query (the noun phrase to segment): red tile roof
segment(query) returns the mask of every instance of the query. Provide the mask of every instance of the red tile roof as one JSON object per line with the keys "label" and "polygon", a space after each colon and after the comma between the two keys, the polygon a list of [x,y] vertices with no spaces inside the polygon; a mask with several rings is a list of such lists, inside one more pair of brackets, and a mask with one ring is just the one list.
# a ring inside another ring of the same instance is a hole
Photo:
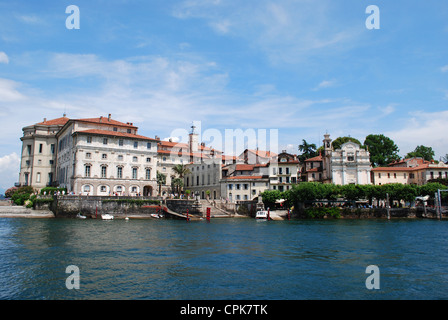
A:
{"label": "red tile roof", "polygon": [[46,120],[42,122],[36,124],[41,125],[49,125],[47,126],[54,125],[62,125],[62,126],[66,124],[70,119],[64,116],[65,117],[62,117],[50,120]]}
{"label": "red tile roof", "polygon": [[248,152],[251,152],[255,154],[260,157],[268,158],[272,157],[277,156],[277,154],[273,152],[269,151],[257,150],[247,149]]}
{"label": "red tile roof", "polygon": [[310,158],[305,160],[305,162],[309,162],[312,161],[317,162],[322,161],[322,155],[320,154],[316,157]]}
{"label": "red tile roof", "polygon": [[129,133],[118,132],[114,131],[103,130],[95,129],[90,129],[86,130],[78,131],[75,133],[95,134],[100,135],[104,135],[118,137],[123,137],[137,139],[143,140],[158,141],[156,139],[143,136]]}
{"label": "red tile roof", "polygon": [[90,118],[80,119],[76,119],[76,121],[86,122],[90,123],[105,124],[109,125],[126,127],[131,128],[138,128],[131,123],[125,123],[118,121],[112,119],[107,117],[100,117],[98,118]]}
{"label": "red tile roof", "polygon": [[253,165],[245,164],[237,164],[235,167],[235,171],[250,171],[254,170],[254,166]]}
{"label": "red tile roof", "polygon": [[252,176],[244,175],[246,176],[241,175],[243,176],[237,176],[227,177],[223,179],[232,180],[243,180],[258,179],[262,179],[262,176]]}

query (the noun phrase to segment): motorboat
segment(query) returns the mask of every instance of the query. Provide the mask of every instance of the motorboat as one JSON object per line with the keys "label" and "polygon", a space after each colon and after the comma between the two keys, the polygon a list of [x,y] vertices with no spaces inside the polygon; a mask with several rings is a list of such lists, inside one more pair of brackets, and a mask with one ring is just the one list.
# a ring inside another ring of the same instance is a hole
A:
{"label": "motorboat", "polygon": [[263,220],[267,220],[268,218],[268,211],[258,211],[257,213],[256,211],[256,215],[255,218],[258,219]]}
{"label": "motorboat", "polygon": [[151,217],[158,219],[159,218],[161,218],[164,217],[160,214],[150,214]]}
{"label": "motorboat", "polygon": [[112,215],[108,214],[102,214],[101,216],[103,220],[113,220],[114,217]]}
{"label": "motorboat", "polygon": [[80,214],[82,213],[78,213],[76,217],[77,218],[82,219],[86,219],[87,217],[83,215]]}

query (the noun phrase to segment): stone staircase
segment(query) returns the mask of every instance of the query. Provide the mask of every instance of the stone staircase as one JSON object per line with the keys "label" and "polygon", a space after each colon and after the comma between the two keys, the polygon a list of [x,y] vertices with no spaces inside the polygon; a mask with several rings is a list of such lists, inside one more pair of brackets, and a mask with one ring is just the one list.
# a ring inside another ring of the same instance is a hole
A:
{"label": "stone staircase", "polygon": [[205,199],[201,199],[200,202],[202,206],[202,211],[205,218],[207,208],[210,208],[210,211],[211,217],[230,217],[234,216],[234,213],[233,212],[229,212],[225,210],[215,207],[211,201]]}
{"label": "stone staircase", "polygon": [[52,212],[43,210],[35,210],[21,206],[0,206],[0,217],[54,217],[54,214]]}

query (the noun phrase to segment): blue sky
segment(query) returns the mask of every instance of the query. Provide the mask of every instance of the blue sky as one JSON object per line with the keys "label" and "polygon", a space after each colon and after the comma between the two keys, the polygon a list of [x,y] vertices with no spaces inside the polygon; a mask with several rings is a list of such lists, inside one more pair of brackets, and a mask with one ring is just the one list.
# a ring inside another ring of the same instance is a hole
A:
{"label": "blue sky", "polygon": [[[47,119],[61,117],[65,110],[70,118],[97,117],[111,113],[113,118],[138,125],[140,134],[165,138],[178,128],[188,128],[193,121],[201,121],[203,129],[279,129],[279,148],[297,153],[297,146],[303,139],[320,145],[326,130],[332,138],[349,135],[363,141],[368,134],[384,133],[395,141],[402,156],[421,144],[433,147],[437,159],[448,153],[448,2],[437,0],[420,1],[350,0],[227,0],[208,0],[164,1],[160,0],[20,1],[0,1],[0,113],[2,120],[0,151],[0,191],[12,185],[18,178],[22,127]],[[365,25],[367,6],[374,4],[380,9],[380,30],[368,30]],[[66,6],[77,5],[80,11],[80,30],[66,29]]]}

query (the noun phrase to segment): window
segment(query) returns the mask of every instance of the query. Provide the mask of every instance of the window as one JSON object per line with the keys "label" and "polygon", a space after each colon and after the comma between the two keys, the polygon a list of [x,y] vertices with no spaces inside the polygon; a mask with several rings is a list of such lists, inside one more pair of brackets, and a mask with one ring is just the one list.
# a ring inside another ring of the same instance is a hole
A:
{"label": "window", "polygon": [[43,144],[39,144],[39,153],[42,153],[43,149]]}
{"label": "window", "polygon": [[88,185],[84,186],[83,190],[84,188],[84,192],[89,193],[90,191],[90,187],[91,186]]}
{"label": "window", "polygon": [[28,155],[31,155],[31,145],[27,145],[27,151]]}
{"label": "window", "polygon": [[116,132],[117,132],[117,127],[113,127],[113,131]]}
{"label": "window", "polygon": [[282,174],[282,169],[284,168],[279,168],[279,174]]}
{"label": "window", "polygon": [[107,154],[102,154],[102,159],[107,159]]}
{"label": "window", "polygon": [[30,160],[26,160],[26,166],[30,166]]}
{"label": "window", "polygon": [[414,179],[415,177],[414,173],[410,173],[409,176],[410,179]]}
{"label": "window", "polygon": [[87,138],[87,143],[92,143],[92,137],[91,136],[87,136],[86,140]]}
{"label": "window", "polygon": [[108,139],[107,138],[103,138],[103,144],[106,145],[108,144]]}
{"label": "window", "polygon": [[122,179],[122,174],[123,168],[121,167],[117,167],[117,177],[118,179]]}
{"label": "window", "polygon": [[134,143],[134,148],[138,148],[138,143],[136,140]]}
{"label": "window", "polygon": [[229,190],[232,190],[233,188],[233,184],[229,184]]}
{"label": "window", "polygon": [[390,178],[390,173],[387,174],[388,178]]}
{"label": "window", "polygon": [[123,161],[123,155],[118,155],[118,161]]}
{"label": "window", "polygon": [[133,186],[131,190],[131,192],[136,193],[137,191],[137,187]]}
{"label": "window", "polygon": [[149,158],[146,158],[146,162],[148,163],[151,162],[151,158],[147,157]]}
{"label": "window", "polygon": [[91,167],[90,165],[86,165],[85,168],[85,177],[90,177],[91,171]]}
{"label": "window", "polygon": [[119,139],[118,142],[119,146],[123,146],[124,142],[124,140],[123,139]]}
{"label": "window", "polygon": [[120,192],[121,194],[122,190],[122,186],[117,186],[116,188],[117,192]]}
{"label": "window", "polygon": [[137,168],[132,168],[132,179],[137,179]]}
{"label": "window", "polygon": [[236,189],[239,190],[240,190],[240,184],[236,184]]}
{"label": "window", "polygon": [[91,157],[91,153],[87,152],[89,153],[86,153],[86,159],[90,159]]}
{"label": "window", "polygon": [[131,133],[131,129],[127,129],[127,133]]}
{"label": "window", "polygon": [[52,165],[54,164],[54,160],[49,160],[49,164]]}
{"label": "window", "polygon": [[395,172],[394,174],[394,178],[396,179],[397,178],[397,174]]}
{"label": "window", "polygon": [[378,173],[378,178],[381,178],[381,173]]}
{"label": "window", "polygon": [[286,174],[290,174],[290,171],[288,166],[286,169]]}
{"label": "window", "polygon": [[36,182],[39,183],[41,182],[41,174],[42,173],[38,172],[36,178]]}
{"label": "window", "polygon": [[248,190],[248,184],[243,184],[243,186],[244,190]]}
{"label": "window", "polygon": [[347,161],[354,161],[354,154],[349,153],[347,157]]}
{"label": "window", "polygon": [[244,195],[244,200],[248,200],[248,195]]}
{"label": "window", "polygon": [[107,191],[107,187],[105,186],[100,186],[100,192],[106,192]]}
{"label": "window", "polygon": [[101,178],[106,178],[107,176],[107,167],[105,166],[101,166]]}
{"label": "window", "polygon": [[133,162],[137,162],[138,160],[137,156],[133,156]]}
{"label": "window", "polygon": [[147,149],[151,149],[151,143],[148,142],[147,145]]}
{"label": "window", "polygon": [[51,144],[50,149],[51,147],[51,154],[54,154],[55,152],[55,144]]}
{"label": "window", "polygon": [[151,178],[151,170],[150,169],[146,169],[146,171],[144,172],[146,172],[145,176],[146,180],[150,180]]}

